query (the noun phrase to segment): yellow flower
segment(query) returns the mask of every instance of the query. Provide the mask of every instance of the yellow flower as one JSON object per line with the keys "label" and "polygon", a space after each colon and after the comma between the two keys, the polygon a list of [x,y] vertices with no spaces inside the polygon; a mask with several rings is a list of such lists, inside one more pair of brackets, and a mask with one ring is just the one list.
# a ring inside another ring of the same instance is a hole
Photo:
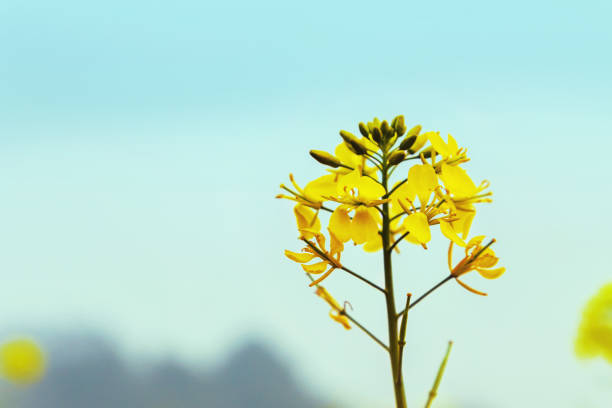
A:
{"label": "yellow flower", "polygon": [[33,341],[26,339],[17,339],[4,343],[0,348],[0,372],[7,379],[16,383],[25,384],[33,383],[41,378],[45,370],[45,359],[42,351]]}
{"label": "yellow flower", "polygon": [[[377,170],[377,167],[370,167],[366,166],[366,160],[365,156],[355,154],[350,150],[345,142],[341,142],[335,149],[334,154],[337,160],[338,159],[342,166],[335,169],[327,169],[329,172],[340,175],[348,174],[358,168],[363,169],[363,173],[367,175],[374,176]],[[366,147],[366,149],[375,151],[379,148],[366,138],[362,138],[358,140]]]}
{"label": "yellow flower", "polygon": [[332,308],[329,314],[331,318],[335,321],[339,323],[347,330],[351,329],[348,318],[344,314],[344,309],[340,307],[338,303],[329,293],[325,288],[321,286],[317,286],[316,294],[327,302]]}
{"label": "yellow flower", "polygon": [[575,350],[578,356],[584,358],[591,358],[599,356],[603,357],[612,364],[612,282],[603,286],[599,291],[587,304],[584,310],[582,319],[578,331],[578,335],[575,344]]}
{"label": "yellow flower", "polygon": [[291,197],[283,194],[278,194],[276,198],[288,199],[309,207],[317,209],[320,209],[325,200],[324,196],[336,193],[336,185],[337,177],[334,175],[326,175],[311,181],[302,189],[295,181],[293,174],[289,174],[290,180],[296,191],[289,188],[285,185],[281,183],[280,187],[291,194]]}
{"label": "yellow flower", "polygon": [[[309,286],[316,285],[332,273],[337,268],[341,268],[340,258],[344,247],[343,243],[337,238],[331,230],[329,230],[330,240],[330,247],[329,251],[325,249],[326,240],[324,235],[320,233],[314,233],[315,241],[313,242],[303,238],[307,245],[302,249],[303,253],[296,253],[285,249],[285,256],[294,261],[300,263],[305,272],[312,274],[322,274],[322,276],[312,282]],[[321,261],[311,264],[305,264],[318,257]]]}
{"label": "yellow flower", "polygon": [[[392,195],[392,201],[394,206],[400,206],[407,215],[402,224],[402,228],[410,233],[404,238],[409,242],[420,245],[426,248],[426,244],[431,238],[430,225],[435,225],[452,219],[447,209],[439,206],[438,196],[434,192],[439,188],[437,175],[432,165],[426,164],[416,165],[411,167],[408,173],[407,181],[396,190]],[[420,203],[419,208],[415,207],[415,204],[417,196]],[[442,232],[446,232],[449,228],[445,228]]]}
{"label": "yellow flower", "polygon": [[294,207],[294,214],[296,218],[297,227],[300,234],[300,238],[309,239],[315,236],[320,231],[321,227],[320,221],[318,218],[318,212],[313,211],[312,209],[302,204],[299,204]]}
{"label": "yellow flower", "polygon": [[493,238],[486,246],[481,246],[484,236],[478,236],[471,239],[468,243],[465,249],[465,257],[456,265],[452,267],[452,255],[453,241],[450,241],[448,253],[448,266],[451,274],[459,284],[469,291],[486,297],[486,293],[478,291],[470,287],[458,279],[460,277],[471,271],[475,270],[483,277],[487,279],[495,279],[501,276],[505,271],[504,267],[494,269],[490,269],[496,265],[499,259],[495,254],[493,250],[489,248],[495,241]]}
{"label": "yellow flower", "polygon": [[[329,223],[329,229],[343,242],[353,239],[354,243],[358,245],[370,241],[375,241],[378,235],[378,211],[373,207],[388,201],[380,198],[385,194],[385,189],[378,183],[369,177],[361,175],[359,168],[339,178],[336,195],[327,198],[341,204],[332,213]],[[354,210],[352,218],[349,213]]]}
{"label": "yellow flower", "polygon": [[457,165],[461,163],[469,161],[466,155],[467,150],[463,148],[459,148],[455,139],[449,134],[448,137],[448,142],[444,142],[439,132],[428,132],[427,136],[435,152],[442,157],[442,162],[449,165]]}

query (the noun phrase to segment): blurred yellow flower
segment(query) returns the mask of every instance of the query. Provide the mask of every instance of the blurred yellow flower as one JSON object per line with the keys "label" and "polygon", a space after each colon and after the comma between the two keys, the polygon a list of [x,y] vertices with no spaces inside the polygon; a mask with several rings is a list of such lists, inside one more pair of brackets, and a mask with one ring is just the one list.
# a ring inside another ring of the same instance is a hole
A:
{"label": "blurred yellow flower", "polygon": [[340,307],[338,303],[329,293],[325,288],[321,286],[317,286],[316,294],[327,302],[332,308],[329,314],[332,319],[337,322],[341,324],[345,329],[350,330],[351,328],[348,318],[344,314],[344,309]]}
{"label": "blurred yellow flower", "polygon": [[587,304],[583,312],[583,316],[578,331],[578,335],[575,344],[575,351],[578,356],[584,358],[590,358],[601,356],[605,358],[608,362],[612,363],[612,282],[603,286],[599,291]]}
{"label": "blurred yellow flower", "polygon": [[4,343],[0,348],[0,373],[7,379],[13,382],[21,384],[27,384],[32,383],[40,379],[44,373],[45,369],[45,358],[42,351],[33,341],[26,339],[17,339]]}

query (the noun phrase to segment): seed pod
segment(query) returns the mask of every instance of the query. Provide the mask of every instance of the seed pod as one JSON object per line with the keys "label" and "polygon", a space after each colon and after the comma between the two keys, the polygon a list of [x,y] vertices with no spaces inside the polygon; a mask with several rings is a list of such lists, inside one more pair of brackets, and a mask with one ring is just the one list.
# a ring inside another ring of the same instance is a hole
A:
{"label": "seed pod", "polygon": [[358,126],[359,126],[360,133],[365,137],[369,137],[369,132],[367,126],[362,122],[360,122]]}
{"label": "seed pod", "polygon": [[356,154],[361,155],[367,153],[367,149],[356,137],[356,136],[349,132],[342,129],[339,133],[351,151],[352,151]]}
{"label": "seed pod", "polygon": [[341,162],[335,157],[329,153],[324,151],[316,150],[310,150],[310,155],[316,160],[320,163],[331,167],[336,168],[340,166]]}
{"label": "seed pod", "polygon": [[391,154],[388,160],[389,165],[395,165],[400,163],[405,159],[406,155],[405,151],[397,150]]}

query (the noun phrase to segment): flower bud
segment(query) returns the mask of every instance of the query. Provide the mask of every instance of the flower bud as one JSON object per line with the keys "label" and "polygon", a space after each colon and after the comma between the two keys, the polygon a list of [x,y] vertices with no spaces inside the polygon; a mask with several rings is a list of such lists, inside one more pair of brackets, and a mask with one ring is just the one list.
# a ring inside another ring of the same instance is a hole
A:
{"label": "flower bud", "polygon": [[398,137],[403,136],[407,129],[407,128],[404,121],[404,117],[403,115],[399,115],[394,119],[394,123],[392,125],[396,132]]}
{"label": "flower bud", "polygon": [[405,137],[403,141],[400,143],[399,148],[401,150],[408,150],[413,145],[416,140],[417,136],[415,135],[411,136],[409,136]]}
{"label": "flower bud", "polygon": [[416,125],[407,132],[406,137],[413,136],[418,136],[422,128],[422,126],[420,125]]}
{"label": "flower bud", "polygon": [[391,137],[393,135],[394,131],[386,120],[385,119],[382,123],[380,128],[382,132],[384,138],[387,139]]}
{"label": "flower bud", "polygon": [[360,133],[365,137],[369,137],[369,131],[366,125],[362,122],[360,122],[358,126],[359,126]]}
{"label": "flower bud", "polygon": [[372,139],[380,146],[382,143],[382,133],[379,127],[373,127],[372,130]]}
{"label": "flower bud", "polygon": [[428,139],[428,134],[431,132],[425,132],[427,133],[418,134],[415,141],[411,147],[408,150],[409,153],[412,154],[416,152],[422,148],[424,146]]}
{"label": "flower bud", "polygon": [[340,166],[341,162],[335,157],[329,153],[324,151],[316,150],[310,150],[310,155],[316,160],[320,163],[331,167],[336,168]]}
{"label": "flower bud", "polygon": [[356,136],[349,132],[341,129],[340,134],[351,151],[352,151],[356,154],[361,155],[365,154],[367,151],[366,147],[356,138]]}
{"label": "flower bud", "polygon": [[391,154],[388,160],[388,164],[391,165],[395,165],[400,163],[405,159],[406,155],[404,151],[398,150]]}

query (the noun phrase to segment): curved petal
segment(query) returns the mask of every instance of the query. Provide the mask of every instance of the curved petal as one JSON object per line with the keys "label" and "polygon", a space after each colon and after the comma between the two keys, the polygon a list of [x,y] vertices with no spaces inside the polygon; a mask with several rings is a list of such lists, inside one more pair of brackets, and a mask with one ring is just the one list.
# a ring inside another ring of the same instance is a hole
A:
{"label": "curved petal", "polygon": [[355,244],[361,244],[367,241],[372,241],[378,234],[378,225],[366,207],[359,207],[355,210],[355,214],[351,223],[351,236]]}
{"label": "curved petal", "polygon": [[440,132],[428,132],[428,138],[435,151],[439,154],[444,158],[448,158],[451,154],[449,147],[443,140],[439,133]]}
{"label": "curved petal", "polygon": [[438,184],[437,180],[437,176],[433,167],[427,163],[422,165],[415,165],[411,167],[408,173],[407,189],[412,201],[415,196],[418,196],[422,207],[428,203],[431,194]]}
{"label": "curved petal", "polygon": [[340,206],[335,209],[330,217],[329,222],[329,229],[340,241],[345,242],[349,241],[351,237],[351,219],[347,210],[342,206]]}
{"label": "curved petal", "polygon": [[411,242],[421,244],[427,243],[431,239],[431,235],[428,220],[425,214],[420,212],[416,212],[411,214],[406,217],[402,225],[410,233],[406,238]]}
{"label": "curved petal", "polygon": [[462,247],[466,247],[466,244],[463,239],[460,238],[453,227],[452,223],[443,221],[440,221],[440,229],[443,235],[450,240],[456,244]]}
{"label": "curved petal", "polygon": [[500,267],[502,268],[490,269],[486,269],[476,268],[476,271],[483,277],[487,279],[496,279],[500,277],[505,271],[505,267]]}
{"label": "curved petal", "polygon": [[307,265],[301,264],[302,268],[308,273],[313,274],[318,274],[322,273],[327,269],[328,263],[326,262],[318,262],[318,263]]}
{"label": "curved petal", "polygon": [[363,201],[366,202],[380,199],[385,193],[384,187],[377,182],[370,178],[365,176],[360,177],[357,185],[356,186],[358,189],[358,198]]}
{"label": "curved petal", "polygon": [[454,197],[468,197],[477,194],[478,190],[476,186],[469,176],[466,171],[458,166],[450,166],[443,162],[441,169],[440,176],[445,186]]}
{"label": "curved petal", "polygon": [[336,196],[336,183],[335,178],[337,177],[333,174],[329,174],[310,181],[304,188],[304,196],[309,200],[313,202],[322,202],[326,200],[322,197]]}
{"label": "curved petal", "polygon": [[296,253],[285,249],[284,253],[286,257],[296,262],[301,263],[309,262],[310,261],[316,257],[316,255],[311,253]]}
{"label": "curved petal", "polygon": [[299,204],[294,207],[294,216],[295,214],[298,229],[303,235],[304,239],[310,239],[314,235],[312,231],[320,232],[321,225],[316,212],[310,208],[303,205]]}

